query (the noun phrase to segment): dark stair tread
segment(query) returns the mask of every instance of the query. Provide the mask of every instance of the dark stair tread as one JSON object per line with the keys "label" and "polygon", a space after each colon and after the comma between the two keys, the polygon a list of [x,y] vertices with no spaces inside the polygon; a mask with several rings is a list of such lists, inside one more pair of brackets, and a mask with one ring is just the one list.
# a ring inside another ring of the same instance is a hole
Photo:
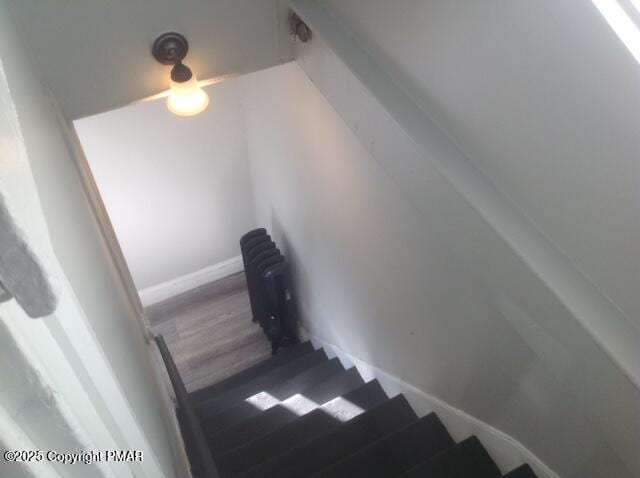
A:
{"label": "dark stair tread", "polygon": [[215,415],[245,399],[285,381],[291,377],[299,374],[323,362],[329,361],[323,349],[319,349],[290,361],[267,373],[250,381],[245,382],[222,393],[199,402],[196,406],[196,410],[202,419]]}
{"label": "dark stair tread", "polygon": [[293,447],[304,444],[315,437],[334,430],[340,425],[339,421],[327,414],[322,409],[317,409],[297,419],[304,418],[305,428],[303,429],[296,428],[300,435],[308,440],[300,440],[298,434],[291,433],[287,438],[287,441],[282,440],[278,443],[286,443],[285,448],[275,447],[275,452],[272,453],[269,441],[264,448],[253,446],[249,446],[237,448],[224,455],[217,458],[216,462],[219,471],[222,477],[230,477],[235,476],[265,461],[271,457],[279,455]]}
{"label": "dark stair tread", "polygon": [[504,478],[537,478],[537,477],[531,468],[528,464],[524,464],[504,475]]}
{"label": "dark stair tread", "polygon": [[194,406],[202,401],[220,394],[242,384],[255,379],[297,358],[315,351],[310,342],[306,342],[292,347],[282,349],[277,355],[256,364],[236,374],[208,387],[190,393],[189,396]]}
{"label": "dark stair tread", "polygon": [[[234,476],[270,458],[281,454],[292,448],[302,446],[319,436],[338,428],[342,423],[321,409],[317,409],[280,426],[269,434],[260,434],[264,428],[257,432],[243,436],[245,440],[250,437],[255,437],[243,446],[234,449],[218,457],[216,461],[220,472],[222,476]],[[342,398],[366,411],[382,403],[388,398],[376,379],[342,395]],[[262,415],[275,414],[277,406]],[[230,434],[235,433],[232,428]],[[261,416],[256,419],[265,419]]]}
{"label": "dark stair tread", "polygon": [[[332,377],[345,370],[338,359],[334,358],[326,362],[321,363],[279,384],[266,388],[261,391],[280,400],[284,400],[298,393],[313,400],[308,392],[316,390],[318,386],[330,381]],[[203,427],[207,436],[222,435],[228,429],[250,418],[255,417],[265,411],[246,401],[241,401],[237,405],[230,407],[215,415],[210,416],[203,421]]]}
{"label": "dark stair tread", "polygon": [[284,400],[296,394],[306,392],[314,388],[323,381],[328,379],[335,374],[345,370],[339,359],[334,358],[315,365],[299,372],[290,378],[272,386],[265,387],[265,390],[274,397],[280,400]]}
{"label": "dark stair tread", "polygon": [[[242,412],[246,414],[246,419],[232,426],[225,428],[216,428],[214,424],[209,428],[216,431],[209,436],[209,444],[213,454],[221,454],[231,450],[263,436],[277,429],[298,417],[293,411],[286,413],[279,409],[287,407],[278,405],[261,412],[252,405],[246,404],[250,409],[243,406],[241,410],[232,409],[236,414]],[[299,392],[304,396],[320,405],[328,401],[326,397],[334,398],[350,392],[362,385],[363,381],[356,369],[352,368],[346,371],[340,370],[309,389]]]}
{"label": "dark stair tread", "polygon": [[360,476],[370,478],[387,478],[398,474],[413,467],[419,463],[452,447],[455,443],[435,413],[432,413],[394,433],[390,434],[336,463],[313,475],[314,478],[356,477]]}
{"label": "dark stair tread", "polygon": [[401,475],[401,478],[501,478],[501,473],[497,466],[480,442],[476,437],[472,436],[464,440],[450,449],[430,459]]}
{"label": "dark stair tread", "polygon": [[417,420],[417,416],[403,395],[399,395],[384,402],[347,422],[342,424],[334,431],[324,434],[305,444],[292,449],[283,454],[268,460],[240,475],[244,478],[270,477],[289,478],[299,478],[306,477],[349,455],[380,438],[396,431]]}
{"label": "dark stair tread", "polygon": [[380,384],[377,379],[374,379],[349,392],[342,397],[365,410],[368,410],[377,406],[388,399],[387,395]]}
{"label": "dark stair tread", "polygon": [[270,435],[274,430],[278,430],[284,427],[300,418],[295,412],[282,405],[277,405],[235,426],[216,434],[207,437],[209,447],[212,453],[216,458],[216,462],[227,454],[241,448],[254,440],[254,437],[259,438]]}
{"label": "dark stair tread", "polygon": [[317,384],[302,393],[305,397],[320,405],[340,396],[356,389],[364,384],[364,381],[354,366],[346,370],[343,370],[331,376],[325,381]]}

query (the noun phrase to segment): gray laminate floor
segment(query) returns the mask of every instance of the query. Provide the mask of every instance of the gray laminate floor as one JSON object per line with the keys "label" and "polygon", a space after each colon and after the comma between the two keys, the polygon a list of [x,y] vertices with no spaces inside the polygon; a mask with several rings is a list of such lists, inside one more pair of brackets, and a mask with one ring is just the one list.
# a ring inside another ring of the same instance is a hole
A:
{"label": "gray laminate floor", "polygon": [[199,389],[219,381],[269,357],[270,353],[270,344],[259,326],[251,321],[251,313],[244,273],[240,273],[198,288],[149,307],[146,310],[154,333],[163,335],[179,370],[186,387],[189,392]]}

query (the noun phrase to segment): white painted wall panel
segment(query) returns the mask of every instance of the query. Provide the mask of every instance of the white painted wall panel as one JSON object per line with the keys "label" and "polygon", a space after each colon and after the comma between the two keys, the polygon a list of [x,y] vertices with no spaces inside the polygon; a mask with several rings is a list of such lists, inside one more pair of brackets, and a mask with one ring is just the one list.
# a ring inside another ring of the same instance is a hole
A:
{"label": "white painted wall panel", "polygon": [[[438,171],[420,156],[405,133],[317,38],[301,60],[328,98],[328,103],[295,63],[242,77],[242,82],[258,223],[272,229],[292,262],[304,324],[314,334],[366,362],[475,417],[517,439],[561,476],[582,477],[634,476],[630,470],[640,438],[633,423],[640,401],[640,393],[538,278]],[[423,181],[421,190],[414,182],[417,175]]]}
{"label": "white painted wall panel", "polygon": [[622,310],[630,322],[640,328],[640,213],[640,164],[637,157],[640,150],[640,66],[591,1],[570,0],[560,2],[549,0],[530,2],[492,1],[402,0],[398,1],[320,0],[366,49],[374,53],[403,88],[437,121],[471,161],[492,179],[559,248]]}
{"label": "white painted wall panel", "polygon": [[[3,126],[0,136],[0,154],[2,192],[9,197],[9,206],[19,225],[31,239],[39,258],[49,265],[62,290],[60,304],[54,315],[34,320],[18,313],[19,308],[13,300],[1,304],[0,317],[7,324],[19,322],[12,330],[21,329],[26,337],[33,333],[33,342],[23,339],[22,345],[40,360],[55,379],[50,397],[59,392],[74,414],[84,420],[91,413],[97,413],[119,448],[142,448],[149,457],[145,463],[133,465],[136,475],[171,478],[180,476],[171,445],[171,432],[166,425],[165,403],[150,360],[150,344],[145,341],[140,319],[128,298],[108,253],[107,247],[87,199],[56,107],[43,87],[40,75],[8,11],[7,1],[0,0],[0,60],[5,73],[12,105],[3,104],[2,115],[18,124],[12,128]],[[83,421],[90,442],[104,449],[113,444],[102,439],[104,432],[87,421]],[[56,433],[63,433],[55,424],[49,429],[53,438],[49,446],[54,447]],[[68,383],[79,388],[86,396],[78,396]],[[43,345],[52,343],[60,345],[58,350],[51,350]],[[68,369],[55,366],[62,360]],[[4,387],[12,381],[1,379]]]}

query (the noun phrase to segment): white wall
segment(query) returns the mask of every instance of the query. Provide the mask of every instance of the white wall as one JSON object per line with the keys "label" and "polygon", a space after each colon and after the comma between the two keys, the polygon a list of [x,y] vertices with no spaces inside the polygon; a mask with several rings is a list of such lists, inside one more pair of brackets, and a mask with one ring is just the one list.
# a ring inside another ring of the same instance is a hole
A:
{"label": "white wall", "polygon": [[[520,442],[563,477],[634,477],[628,467],[638,467],[635,455],[640,439],[635,423],[640,395],[636,388],[540,280],[436,169],[421,158],[416,146],[364,88],[316,37],[300,58],[306,69],[318,74],[322,88],[330,86],[342,102],[332,105],[344,114],[342,119],[295,63],[242,77],[242,83],[258,224],[271,228],[291,260],[304,324],[315,336],[508,434]],[[401,162],[409,174],[394,177],[389,164]],[[413,178],[425,180],[415,194],[406,194]]]}
{"label": "white wall", "polygon": [[[179,476],[178,464],[171,452],[172,431],[167,427],[166,401],[155,378],[150,356],[152,344],[146,342],[141,323],[123,288],[84,192],[58,111],[43,87],[40,75],[16,30],[14,21],[7,12],[7,2],[0,2],[0,58],[10,93],[10,103],[3,102],[2,115],[12,121],[2,123],[2,191],[11,193],[11,207],[26,235],[32,239],[48,262],[61,290],[60,304],[54,315],[34,321],[23,315],[13,300],[3,303],[0,315],[4,326],[15,332],[22,329],[24,353],[38,357],[38,361],[55,379],[46,391],[50,406],[67,406],[85,428],[87,441],[94,446],[144,449],[148,460],[132,467],[137,476]],[[60,422],[51,424],[47,444],[51,448],[68,443]],[[91,426],[90,413],[97,414],[112,441],[107,442],[99,428]],[[60,347],[55,350],[41,346],[45,340]],[[74,393],[79,385],[73,380],[80,380],[83,397]],[[68,470],[64,476],[80,476],[82,467],[73,473]],[[20,410],[31,409],[27,400]],[[11,392],[2,390],[3,401]],[[67,370],[55,366],[60,363],[66,364]],[[1,379],[5,387],[12,381]]]}
{"label": "white wall", "polygon": [[640,66],[591,1],[580,0],[523,2],[495,1],[400,0],[396,1],[321,0],[364,46],[380,60],[403,88],[439,123],[469,160],[486,173],[567,256],[621,309],[631,323],[640,328],[640,221],[638,217],[640,170],[638,164],[640,113]]}
{"label": "white wall", "polygon": [[254,227],[255,219],[248,167],[244,125],[236,79],[232,79],[206,88],[211,100],[209,107],[202,113],[193,117],[180,117],[168,112],[164,100],[156,100],[82,119],[74,123],[93,174],[138,290],[148,289],[234,258],[240,254],[238,241],[242,234]]}

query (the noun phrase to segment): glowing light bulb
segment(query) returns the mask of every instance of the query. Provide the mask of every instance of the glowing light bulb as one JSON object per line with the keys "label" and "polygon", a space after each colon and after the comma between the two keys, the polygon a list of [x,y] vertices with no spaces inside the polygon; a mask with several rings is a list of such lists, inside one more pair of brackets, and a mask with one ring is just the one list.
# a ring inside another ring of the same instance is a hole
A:
{"label": "glowing light bulb", "polygon": [[209,97],[205,91],[200,87],[194,74],[193,74],[185,81],[176,81],[173,77],[170,82],[170,94],[167,100],[167,107],[174,114],[182,116],[190,116],[195,115],[203,111],[209,105]]}
{"label": "glowing light bulb", "polygon": [[167,107],[172,113],[182,116],[191,116],[202,112],[209,105],[209,98],[206,92],[202,90],[192,70],[181,61],[187,56],[189,46],[185,37],[177,32],[167,32],[157,37],[152,46],[151,53],[158,62],[164,65],[173,65],[170,76],[170,89],[167,101]]}

